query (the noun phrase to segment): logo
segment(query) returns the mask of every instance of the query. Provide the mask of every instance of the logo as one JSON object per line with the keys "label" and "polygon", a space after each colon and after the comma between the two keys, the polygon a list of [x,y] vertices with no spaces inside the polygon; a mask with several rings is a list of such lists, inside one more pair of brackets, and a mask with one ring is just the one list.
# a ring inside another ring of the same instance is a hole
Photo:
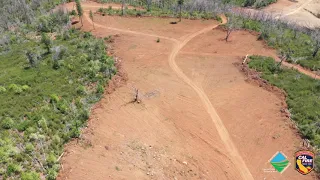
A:
{"label": "logo", "polygon": [[290,164],[289,160],[287,158],[282,152],[278,151],[269,161],[271,164],[278,172],[283,173]]}
{"label": "logo", "polygon": [[301,150],[303,151],[300,151],[296,152],[295,156],[296,166],[296,170],[300,173],[304,175],[306,175],[310,173],[313,170],[314,166],[314,162],[315,156],[313,152],[309,151]]}

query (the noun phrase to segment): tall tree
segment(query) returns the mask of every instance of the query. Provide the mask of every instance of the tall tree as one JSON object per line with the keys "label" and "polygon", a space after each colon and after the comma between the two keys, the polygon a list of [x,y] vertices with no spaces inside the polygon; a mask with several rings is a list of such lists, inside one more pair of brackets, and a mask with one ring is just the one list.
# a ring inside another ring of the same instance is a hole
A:
{"label": "tall tree", "polygon": [[93,29],[95,29],[94,23],[94,19],[92,11],[90,9],[90,11],[89,15],[93,25]]}
{"label": "tall tree", "polygon": [[184,4],[184,0],[178,0],[179,9],[180,13],[180,23],[182,20],[182,5]]}
{"label": "tall tree", "polygon": [[81,24],[83,27],[82,15],[83,17],[83,11],[80,0],[75,0],[77,10],[79,18],[80,18]]}

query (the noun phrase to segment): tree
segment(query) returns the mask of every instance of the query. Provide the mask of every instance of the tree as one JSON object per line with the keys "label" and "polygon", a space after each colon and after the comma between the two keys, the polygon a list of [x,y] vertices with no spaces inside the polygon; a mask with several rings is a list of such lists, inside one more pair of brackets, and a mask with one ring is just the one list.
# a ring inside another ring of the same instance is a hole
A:
{"label": "tree", "polygon": [[314,42],[314,43],[313,47],[314,45],[312,56],[313,58],[316,57],[320,48],[320,30],[318,29],[314,29],[316,30],[311,30],[311,36]]}
{"label": "tree", "polygon": [[41,43],[43,43],[44,44],[48,54],[50,53],[50,50],[52,46],[52,42],[50,38],[46,33],[42,33],[41,38]]}
{"label": "tree", "polygon": [[122,0],[121,13],[122,17],[124,14],[124,10],[125,4],[125,0]]}
{"label": "tree", "polygon": [[80,0],[75,0],[77,10],[79,18],[80,18],[81,24],[83,27],[82,15],[83,17],[83,10],[81,5]]}
{"label": "tree", "polygon": [[94,19],[92,11],[90,9],[90,15],[89,13],[90,17],[91,21],[92,21],[93,27],[95,30],[94,21],[93,17]]}
{"label": "tree", "polygon": [[151,6],[152,0],[146,0],[147,10],[148,11],[152,10],[151,9]]}
{"label": "tree", "polygon": [[237,19],[236,16],[232,15],[231,14],[228,18],[228,21],[226,25],[227,30],[227,34],[225,38],[226,43],[227,42],[229,37],[232,32],[236,30],[241,28],[242,26],[242,21],[241,19]]}
{"label": "tree", "polygon": [[179,20],[181,23],[182,19],[182,5],[184,4],[184,0],[178,0],[179,9],[180,13],[180,20]]}
{"label": "tree", "polygon": [[30,67],[36,67],[38,63],[41,59],[41,57],[39,53],[37,51],[29,49],[29,50],[26,51],[26,55],[28,63],[29,63]]}

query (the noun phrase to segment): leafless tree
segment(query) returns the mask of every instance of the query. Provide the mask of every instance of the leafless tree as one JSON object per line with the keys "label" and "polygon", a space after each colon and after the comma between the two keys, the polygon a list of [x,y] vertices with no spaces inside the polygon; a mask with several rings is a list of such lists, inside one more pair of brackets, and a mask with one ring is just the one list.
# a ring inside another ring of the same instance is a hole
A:
{"label": "leafless tree", "polygon": [[240,19],[236,19],[238,18],[234,15],[232,15],[228,17],[228,21],[226,25],[227,31],[226,38],[225,36],[225,41],[227,42],[232,32],[241,28],[242,26],[242,20]]}
{"label": "leafless tree", "polygon": [[122,0],[121,11],[121,15],[123,16],[124,15],[125,1],[126,0]]}

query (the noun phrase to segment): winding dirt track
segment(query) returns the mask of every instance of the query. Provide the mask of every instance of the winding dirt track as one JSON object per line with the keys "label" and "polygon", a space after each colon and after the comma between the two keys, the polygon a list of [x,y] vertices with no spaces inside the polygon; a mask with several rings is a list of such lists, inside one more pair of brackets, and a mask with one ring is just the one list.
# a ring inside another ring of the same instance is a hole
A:
{"label": "winding dirt track", "polygon": [[[78,145],[66,147],[66,157],[63,161],[59,179],[140,179],[197,179],[242,179],[247,180],[268,178],[285,179],[300,179],[300,175],[292,170],[287,170],[285,176],[275,173],[260,172],[271,165],[267,162],[276,151],[283,150],[288,156],[294,152],[295,143],[299,143],[297,138],[293,135],[291,130],[278,128],[287,127],[279,117],[279,107],[280,101],[271,92],[267,92],[258,87],[246,83],[243,76],[233,64],[241,57],[249,53],[276,57],[275,51],[265,49],[262,42],[256,41],[256,37],[245,32],[240,31],[233,34],[229,43],[222,43],[219,39],[225,35],[223,31],[215,28],[220,25],[215,21],[190,21],[186,20],[176,25],[169,25],[168,20],[153,18],[129,18],[96,16],[94,35],[101,37],[121,33],[114,45],[117,50],[116,55],[126,60],[127,70],[130,77],[128,83],[135,85],[149,96],[156,96],[151,99],[146,99],[142,105],[124,105],[131,96],[128,87],[122,87],[101,101],[102,108],[93,110],[94,123],[90,125],[93,130],[89,134],[83,133],[92,144],[92,148],[84,148]],[[83,29],[88,31],[92,29],[92,23],[86,10],[84,15],[86,20]],[[85,9],[100,7],[90,3],[82,5]],[[161,38],[161,43],[154,42],[156,38]],[[155,171],[153,178],[150,169]],[[262,105],[260,97],[265,98]],[[224,17],[222,23],[227,23]],[[197,27],[192,29],[192,24]]]}
{"label": "winding dirt track", "polygon": [[[169,40],[175,42],[174,47],[169,57],[169,62],[170,66],[175,73],[186,83],[196,91],[202,101],[216,128],[221,138],[229,152],[229,154],[232,158],[231,159],[234,164],[237,168],[241,175],[244,180],[253,180],[253,177],[230,137],[228,131],[213,106],[205,92],[201,89],[188,78],[177,65],[175,61],[176,57],[181,49],[190,41],[197,36],[218,27],[220,25],[216,25],[208,27],[190,35],[181,42],[173,38],[143,33],[134,31],[126,30],[104,26],[100,24],[95,23],[95,26],[112,30],[119,31],[125,33],[147,36],[152,37],[156,37]],[[93,23],[86,13],[85,15],[86,19],[91,24]],[[223,22],[220,24],[224,24],[227,22],[225,17],[223,15]]]}
{"label": "winding dirt track", "polygon": [[[190,41],[194,38],[199,35],[207,32],[219,26],[220,25],[215,26],[206,28],[193,34],[189,36],[182,42],[176,44],[169,58],[169,62],[170,66],[174,71],[181,79],[195,90],[201,99],[215,126],[221,138],[229,152],[232,158],[231,158],[233,162],[240,172],[243,179],[248,180],[254,180],[249,170],[231,139],[227,129],[219,116],[216,111],[208,97],[202,89],[201,89],[188,78],[177,65],[175,61],[177,55],[182,48]],[[226,19],[224,16],[222,24],[226,23]]]}

